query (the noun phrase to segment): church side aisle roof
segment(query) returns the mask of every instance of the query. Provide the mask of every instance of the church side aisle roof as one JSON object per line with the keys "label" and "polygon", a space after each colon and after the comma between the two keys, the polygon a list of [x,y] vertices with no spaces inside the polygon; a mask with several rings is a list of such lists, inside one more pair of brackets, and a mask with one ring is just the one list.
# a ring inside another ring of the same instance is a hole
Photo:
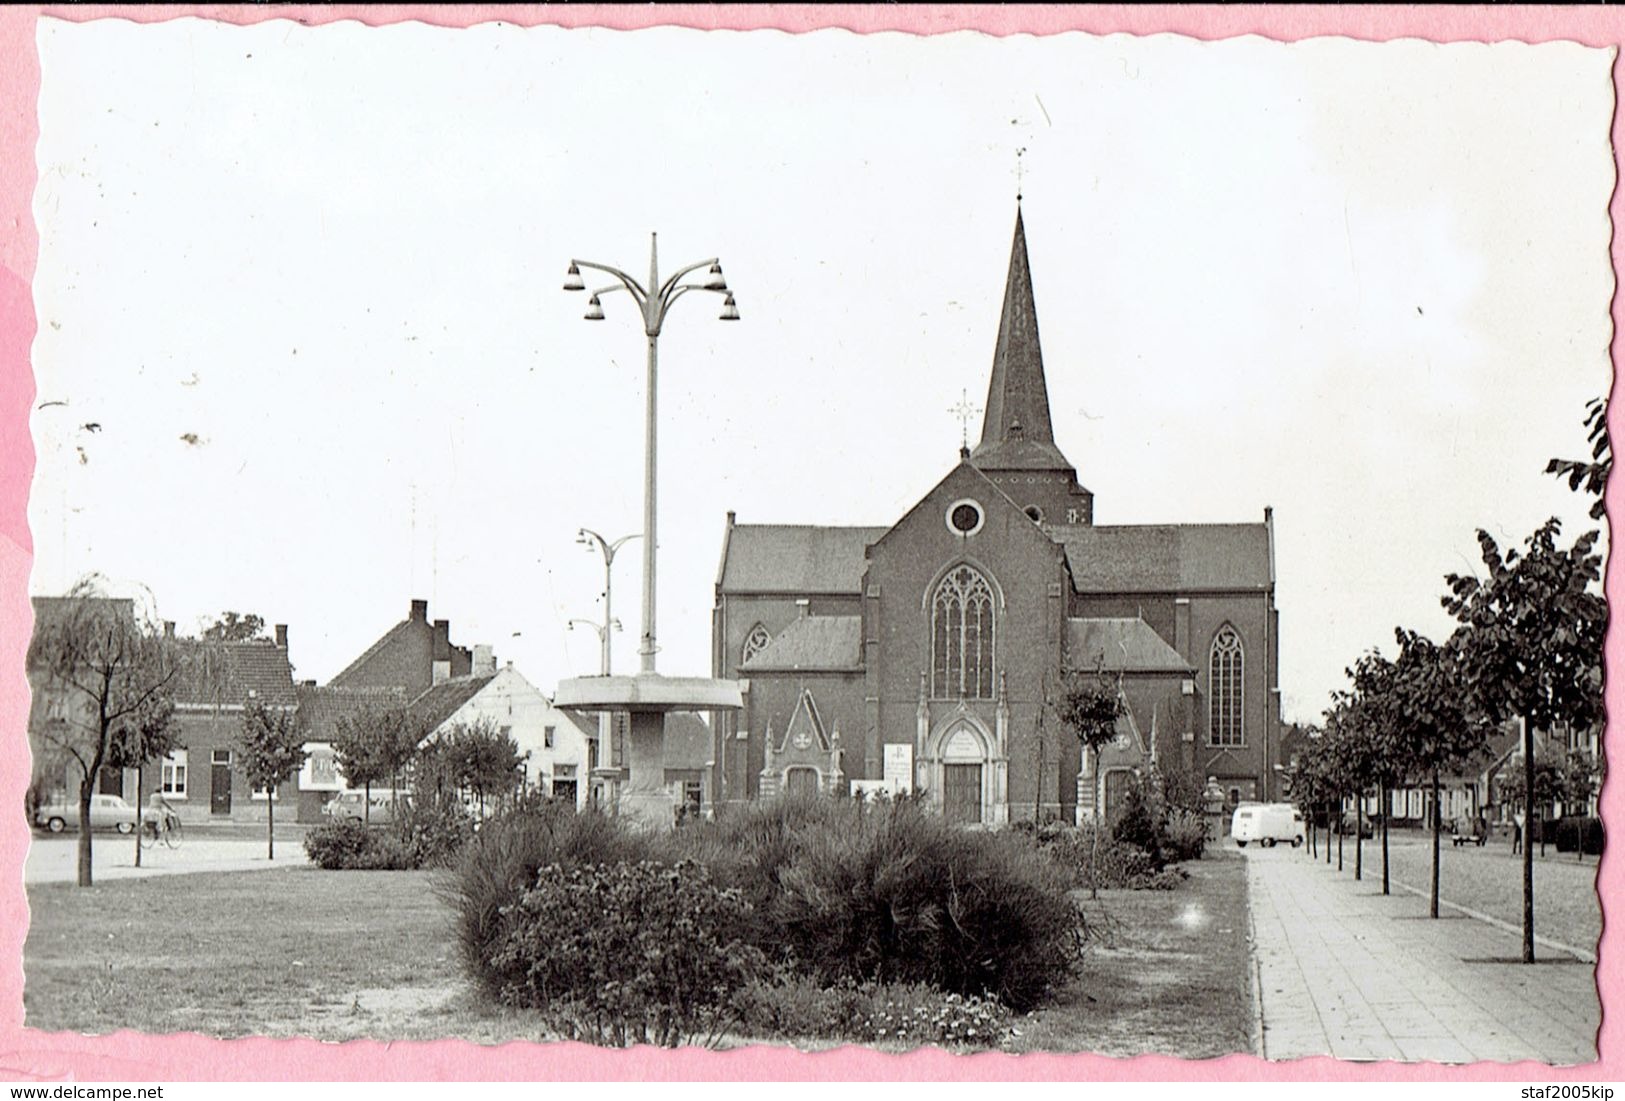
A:
{"label": "church side aisle roof", "polygon": [[862,641],[861,616],[804,616],[795,620],[765,647],[740,667],[742,673],[782,671],[799,671],[850,670],[860,668],[862,663]]}
{"label": "church side aisle roof", "polygon": [[1142,592],[1173,593],[1224,590],[1263,590],[1271,587],[1269,533],[1266,524],[1190,524],[1158,525],[1088,526],[1051,530],[1052,537],[1063,544],[1075,591],[1109,593]]}
{"label": "church side aisle roof", "polygon": [[724,593],[781,594],[860,594],[866,565],[865,548],[886,533],[887,527],[843,527],[796,525],[740,525],[731,529],[718,587]]}
{"label": "church side aisle roof", "polygon": [[1069,618],[1067,622],[1067,668],[1091,672],[1098,665],[1106,672],[1147,673],[1189,673],[1193,671],[1190,665],[1141,618]]}

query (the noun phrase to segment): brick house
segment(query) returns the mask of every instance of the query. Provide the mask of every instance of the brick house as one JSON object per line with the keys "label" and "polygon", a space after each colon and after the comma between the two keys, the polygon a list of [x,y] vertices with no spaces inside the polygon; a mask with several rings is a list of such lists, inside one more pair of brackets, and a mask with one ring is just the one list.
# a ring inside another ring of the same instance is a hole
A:
{"label": "brick house", "polygon": [[[207,644],[191,639],[175,639],[184,657],[175,695],[174,751],[157,766],[158,788],[187,823],[261,821],[266,817],[266,792],[251,790],[240,761],[242,722],[247,702],[252,698],[268,708],[296,711],[299,702],[288,657],[287,625],[275,625],[273,639]],[[273,796],[280,806],[296,805],[300,794],[296,778],[280,786]],[[166,632],[173,634],[173,624],[166,624]]]}
{"label": "brick house", "polygon": [[[1023,223],[1018,213],[981,437],[919,502],[888,528],[745,524],[728,514],[713,607],[713,675],[745,682],[745,708],[712,717],[714,781],[722,801],[748,800],[786,784],[834,781],[836,761],[795,782],[781,766],[784,735],[798,720],[817,746],[838,746],[843,779],[901,780],[958,820],[995,824],[1034,816],[1073,820],[1099,806],[1111,810],[1132,771],[1156,759],[1215,778],[1233,802],[1274,797],[1272,746],[1280,736],[1273,516],[1267,507],[1259,524],[1097,525],[1094,498],[1054,442]],[[1076,738],[1042,721],[1043,703],[1067,669],[1119,673],[1130,712],[1116,744],[1080,783],[1083,763]]]}
{"label": "brick house", "polygon": [[383,687],[399,688],[414,698],[440,680],[469,675],[473,668],[473,653],[469,649],[451,644],[449,620],[428,621],[426,600],[412,599],[408,617],[384,633],[348,666],[329,681],[329,686],[339,688]]}

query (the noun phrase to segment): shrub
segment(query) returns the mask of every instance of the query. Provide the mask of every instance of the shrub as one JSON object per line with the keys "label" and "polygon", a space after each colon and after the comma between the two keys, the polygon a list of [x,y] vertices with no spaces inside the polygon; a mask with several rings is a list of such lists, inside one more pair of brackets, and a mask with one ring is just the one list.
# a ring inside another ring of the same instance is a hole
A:
{"label": "shrub", "polygon": [[405,852],[409,868],[448,867],[475,834],[474,817],[454,800],[409,802],[390,829]]}
{"label": "shrub", "polygon": [[492,946],[491,966],[506,977],[498,992],[504,1003],[540,1010],[547,1022],[567,1039],[618,1046],[647,1043],[671,1047],[699,1041],[712,1046],[737,1016],[737,993],[765,970],[761,953],[740,940],[749,906],[740,891],[716,887],[703,865],[684,861],[670,867],[644,861],[637,864],[546,866],[517,902],[501,910],[511,920]]}
{"label": "shrub", "polygon": [[1200,859],[1208,839],[1208,822],[1202,814],[1183,810],[1170,810],[1166,822],[1163,844],[1168,861],[1172,863]]}
{"label": "shrub", "polygon": [[745,904],[741,938],[776,963],[824,988],[873,982],[927,984],[950,994],[994,996],[1019,1011],[1033,1006],[1064,981],[1080,957],[1086,930],[1065,873],[1022,836],[960,829],[907,799],[867,805],[848,800],[790,799],[753,805],[670,834],[637,834],[596,812],[504,816],[485,825],[440,887],[456,911],[465,966],[490,995],[523,980],[524,974],[496,961],[496,948],[526,916],[512,906],[548,864],[564,868],[688,860],[705,865],[717,887],[736,891]]}
{"label": "shrub", "polygon": [[322,868],[330,870],[398,870],[413,867],[411,854],[394,833],[384,829],[371,829],[357,821],[345,820],[318,825],[306,833],[303,844],[312,861]]}
{"label": "shrub", "polygon": [[493,946],[508,932],[516,917],[502,912],[517,903],[524,892],[536,884],[539,870],[552,864],[568,870],[585,865],[608,865],[646,860],[656,854],[652,838],[631,833],[615,820],[593,809],[578,814],[551,802],[535,801],[486,821],[476,835],[465,845],[450,873],[436,883],[437,891],[454,910],[459,945],[467,972],[489,996],[520,977],[492,966]]}
{"label": "shrub", "polygon": [[1572,816],[1557,820],[1555,835],[1555,844],[1558,852],[1574,852],[1583,845],[1583,855],[1601,855],[1604,842],[1603,821],[1594,817]]}
{"label": "shrub", "polygon": [[1066,979],[1080,952],[1084,927],[1064,877],[1024,839],[1014,834],[964,830],[907,799],[869,806],[828,799],[788,799],[758,805],[675,837],[675,842],[716,869],[718,880],[740,888],[753,904],[755,943],[804,974],[830,987],[843,982],[925,983],[951,993],[993,995],[1016,1009],[1030,1008]]}
{"label": "shrub", "polygon": [[1113,817],[1111,825],[1111,837],[1118,842],[1135,846],[1145,852],[1155,870],[1160,870],[1167,861],[1164,853],[1165,821],[1162,808],[1156,805],[1142,783],[1136,782],[1129,786],[1122,804]]}
{"label": "shrub", "polygon": [[1102,835],[1097,852],[1094,847],[1092,825],[1068,829],[1040,847],[1041,851],[1067,874],[1073,887],[1088,887],[1091,883],[1091,861],[1094,869],[1093,876],[1094,885],[1102,889],[1171,889],[1189,877],[1179,869],[1157,868],[1143,849],[1116,839],[1108,833]]}
{"label": "shrub", "polygon": [[772,980],[756,980],[742,988],[738,999],[740,1027],[751,1036],[792,1041],[813,1039],[840,1042],[888,1042],[908,1045],[933,1044],[986,1048],[999,1046],[1012,1035],[1010,1011],[994,998],[948,994],[924,984],[844,984],[828,988],[811,979],[782,972]]}

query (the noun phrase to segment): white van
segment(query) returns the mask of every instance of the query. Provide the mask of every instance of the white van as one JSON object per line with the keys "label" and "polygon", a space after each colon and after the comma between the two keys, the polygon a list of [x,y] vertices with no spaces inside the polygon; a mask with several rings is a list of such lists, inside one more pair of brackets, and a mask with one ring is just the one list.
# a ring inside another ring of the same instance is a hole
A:
{"label": "white van", "polygon": [[1279,842],[1287,842],[1296,847],[1304,843],[1305,831],[1302,816],[1292,804],[1280,803],[1242,803],[1235,811],[1232,822],[1231,835],[1239,847],[1245,847],[1248,841],[1258,841],[1262,847],[1272,847]]}

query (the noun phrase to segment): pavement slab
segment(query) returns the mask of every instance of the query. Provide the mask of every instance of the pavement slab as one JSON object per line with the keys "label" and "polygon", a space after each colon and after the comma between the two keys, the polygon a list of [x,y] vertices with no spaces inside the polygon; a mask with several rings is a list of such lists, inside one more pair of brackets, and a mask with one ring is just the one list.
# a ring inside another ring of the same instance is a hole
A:
{"label": "pavement slab", "polygon": [[1429,919],[1426,899],[1403,891],[1384,897],[1374,885],[1307,857],[1302,850],[1278,848],[1243,852],[1248,866],[1249,902],[1262,1017],[1263,1056],[1276,1061],[1327,1055],[1342,1059],[1420,1061],[1446,1063],[1536,1061],[1558,1066],[1594,1062],[1601,1011],[1592,965],[1558,949],[1540,946],[1534,966],[1518,962],[1522,943],[1515,932],[1457,913]]}

